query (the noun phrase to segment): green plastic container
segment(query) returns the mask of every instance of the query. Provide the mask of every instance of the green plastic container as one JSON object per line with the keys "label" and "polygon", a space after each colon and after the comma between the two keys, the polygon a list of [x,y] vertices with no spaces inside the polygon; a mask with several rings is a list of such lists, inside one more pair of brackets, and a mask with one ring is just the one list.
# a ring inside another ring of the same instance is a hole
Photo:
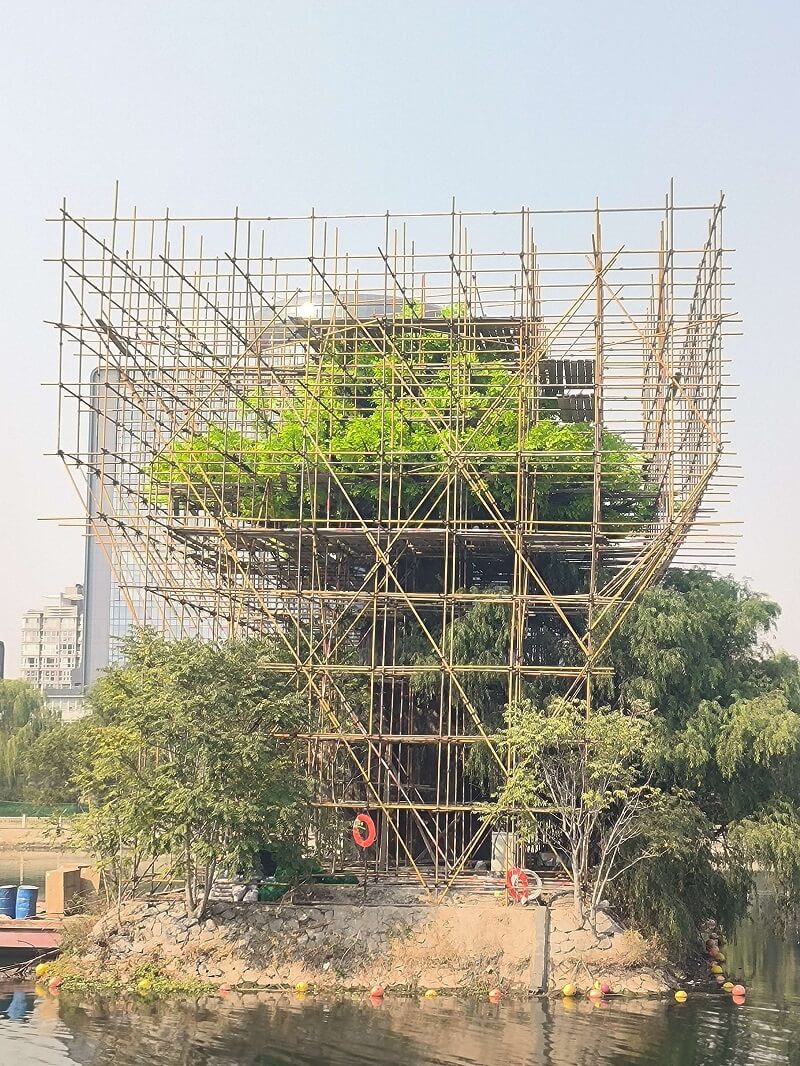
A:
{"label": "green plastic container", "polygon": [[259,902],[275,902],[282,898],[289,889],[289,885],[273,884],[264,884],[259,887],[258,894]]}

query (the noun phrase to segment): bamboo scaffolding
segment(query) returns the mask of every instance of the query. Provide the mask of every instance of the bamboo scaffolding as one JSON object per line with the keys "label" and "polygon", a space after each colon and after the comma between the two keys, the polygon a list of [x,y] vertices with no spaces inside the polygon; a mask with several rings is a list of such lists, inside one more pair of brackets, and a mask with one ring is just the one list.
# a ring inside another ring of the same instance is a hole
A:
{"label": "bamboo scaffolding", "polygon": [[[120,212],[118,192],[108,218],[59,213],[60,270],[58,451],[81,499],[95,501],[85,526],[109,562],[124,610],[115,635],[134,624],[214,640],[253,634],[273,637],[308,708],[307,766],[320,785],[314,802],[320,818],[366,806],[379,815],[378,873],[385,878],[405,868],[440,899],[467,864],[490,848],[485,789],[470,768],[471,752],[483,752],[500,779],[512,769],[473,686],[499,685],[503,704],[534,690],[584,697],[589,714],[610,674],[608,644],[644,592],[676,559],[713,567],[725,565],[733,536],[717,513],[736,475],[726,456],[729,395],[723,339],[736,332],[722,230],[724,200],[705,206],[678,206],[671,188],[661,207],[467,212],[318,216],[200,218]],[[281,477],[260,474],[258,449],[288,412],[296,416],[293,459],[298,491],[294,513],[275,512]],[[461,661],[456,634],[468,612],[490,607],[508,613],[508,649],[495,661]],[[605,505],[616,470],[605,444],[608,432],[626,441],[642,459],[641,517],[615,517]],[[584,450],[540,450],[528,444],[530,429],[544,419],[588,426]],[[364,410],[363,380],[378,429],[377,445],[331,449],[340,420]],[[547,478],[557,478],[565,499],[590,499],[585,517],[541,513]],[[514,428],[512,447],[481,446],[500,418]],[[503,379],[494,393],[482,381],[475,360]],[[420,431],[439,442],[437,455],[413,446]],[[574,587],[558,588],[557,562],[571,568]],[[211,440],[199,468],[186,449]],[[478,396],[481,410],[468,419],[465,406]]]}

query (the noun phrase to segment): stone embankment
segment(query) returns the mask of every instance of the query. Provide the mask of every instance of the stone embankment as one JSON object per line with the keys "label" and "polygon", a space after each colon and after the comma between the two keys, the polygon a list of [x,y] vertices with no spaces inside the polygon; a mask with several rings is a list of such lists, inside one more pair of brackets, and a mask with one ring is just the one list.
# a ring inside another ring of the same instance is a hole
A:
{"label": "stone embankment", "polygon": [[[152,900],[132,902],[100,919],[90,933],[81,967],[85,973],[115,973],[125,978],[149,966],[169,977],[242,987],[279,988],[306,982],[320,990],[368,989],[375,984],[410,992],[432,989],[478,994],[498,985],[510,991],[529,992],[541,950],[536,951],[536,939],[546,927],[538,907],[510,907],[493,900],[453,906],[409,905],[363,905],[322,902],[267,904],[213,903],[206,921],[199,923],[185,917],[181,902]],[[585,988],[596,978],[610,979],[614,990],[648,995],[666,991],[674,981],[664,967],[653,965],[652,954],[642,940],[620,930],[603,914],[596,932],[575,929],[570,906],[550,907],[549,961],[545,944],[545,985],[553,989],[570,980]]]}
{"label": "stone embankment", "polygon": [[625,930],[604,912],[598,912],[594,928],[577,926],[572,902],[562,898],[549,906],[548,969],[548,985],[550,989],[559,989],[570,982],[580,988],[588,988],[596,978],[608,981],[614,991],[637,995],[662,995],[676,986],[677,976],[655,948],[636,933]]}

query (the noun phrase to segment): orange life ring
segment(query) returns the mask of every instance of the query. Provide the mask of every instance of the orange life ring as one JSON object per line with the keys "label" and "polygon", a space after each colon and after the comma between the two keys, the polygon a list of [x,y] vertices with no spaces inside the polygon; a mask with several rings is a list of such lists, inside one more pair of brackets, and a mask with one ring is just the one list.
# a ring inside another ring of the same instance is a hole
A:
{"label": "orange life ring", "polygon": [[367,848],[373,844],[376,838],[376,829],[374,821],[369,814],[364,813],[360,813],[356,815],[352,828],[352,833],[353,839],[357,846],[363,849]]}
{"label": "orange life ring", "polygon": [[513,900],[518,901],[523,899],[527,900],[529,895],[529,886],[527,874],[522,869],[515,867],[510,867],[506,876],[506,887],[509,895]]}

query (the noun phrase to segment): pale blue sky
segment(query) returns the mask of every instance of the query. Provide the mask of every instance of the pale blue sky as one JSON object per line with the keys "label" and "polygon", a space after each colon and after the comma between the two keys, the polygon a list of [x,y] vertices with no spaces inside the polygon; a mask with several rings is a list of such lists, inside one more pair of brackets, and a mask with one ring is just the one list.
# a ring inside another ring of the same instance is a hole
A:
{"label": "pale blue sky", "polygon": [[77,503],[58,460],[41,455],[54,447],[55,394],[39,385],[55,377],[56,337],[41,321],[57,316],[58,278],[41,260],[56,249],[56,231],[43,224],[65,194],[78,215],[109,211],[116,178],[121,181],[123,201],[146,211],[192,214],[260,213],[447,209],[454,194],[465,209],[572,206],[660,202],[672,175],[680,201],[709,203],[722,188],[727,196],[726,239],[738,249],[731,261],[745,337],[729,345],[739,389],[734,438],[745,477],[729,513],[743,522],[736,569],[785,608],[779,643],[800,654],[800,568],[796,560],[800,514],[797,439],[800,420],[796,310],[800,161],[798,142],[800,6],[789,2],[514,2],[469,0],[193,2],[4,2],[0,60],[2,153],[0,211],[0,500],[0,637],[8,644],[8,674],[17,674],[20,614],[82,576],[81,534],[39,518],[77,513]]}

